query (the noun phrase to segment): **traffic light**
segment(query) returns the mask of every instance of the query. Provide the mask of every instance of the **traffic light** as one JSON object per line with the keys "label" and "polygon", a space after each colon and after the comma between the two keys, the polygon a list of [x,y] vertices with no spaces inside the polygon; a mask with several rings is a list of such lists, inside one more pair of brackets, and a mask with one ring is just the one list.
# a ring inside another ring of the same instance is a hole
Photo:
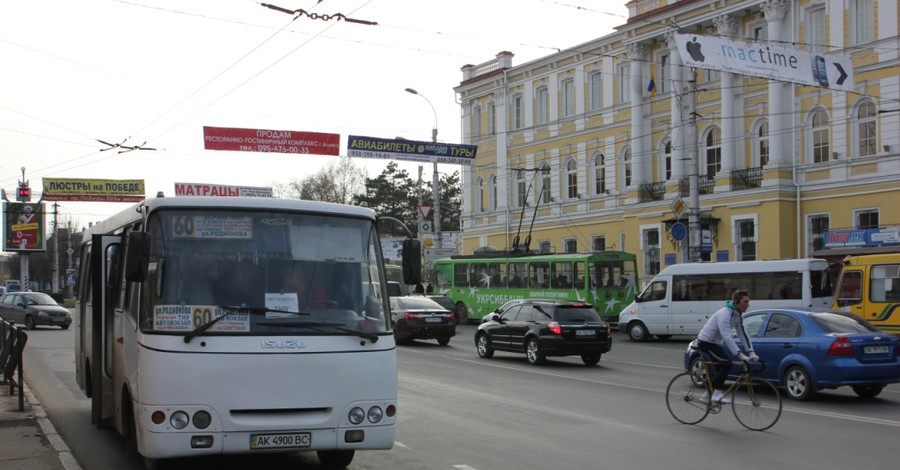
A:
{"label": "traffic light", "polygon": [[17,196],[16,200],[20,202],[31,202],[31,191],[30,187],[26,184],[20,184],[17,191]]}

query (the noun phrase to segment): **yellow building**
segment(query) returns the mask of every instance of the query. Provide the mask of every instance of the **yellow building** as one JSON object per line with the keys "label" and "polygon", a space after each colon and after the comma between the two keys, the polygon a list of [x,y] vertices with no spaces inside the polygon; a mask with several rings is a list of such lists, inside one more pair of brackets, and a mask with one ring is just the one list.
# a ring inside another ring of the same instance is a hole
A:
{"label": "yellow building", "polygon": [[[900,97],[900,58],[898,54],[898,0],[715,1],[707,0],[644,0],[628,2],[629,20],[614,33],[522,65],[512,66],[513,53],[503,51],[484,64],[463,66],[463,81],[456,88],[462,107],[463,143],[478,145],[478,158],[463,174],[464,254],[482,247],[508,249],[531,233],[530,251],[572,252],[612,249],[636,253],[644,282],[666,265],[696,259],[725,261],[806,257],[822,247],[826,230],[900,225]],[[777,81],[735,72],[687,67],[677,47],[677,37],[684,33],[756,47],[789,49],[800,57],[843,58],[853,65],[842,90],[839,66],[824,70],[831,76],[812,85],[801,80]]]}

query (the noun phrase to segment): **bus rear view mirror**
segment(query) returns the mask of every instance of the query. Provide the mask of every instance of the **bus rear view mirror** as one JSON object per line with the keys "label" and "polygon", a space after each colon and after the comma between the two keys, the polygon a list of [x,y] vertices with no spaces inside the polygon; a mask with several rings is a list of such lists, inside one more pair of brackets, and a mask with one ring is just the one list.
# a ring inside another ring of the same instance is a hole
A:
{"label": "bus rear view mirror", "polygon": [[127,281],[132,282],[142,282],[147,279],[149,264],[151,241],[151,236],[145,232],[134,231],[128,234],[128,239],[125,263],[125,276]]}
{"label": "bus rear view mirror", "polygon": [[421,245],[419,239],[403,239],[402,248],[402,263],[403,279],[405,284],[417,284],[421,283]]}

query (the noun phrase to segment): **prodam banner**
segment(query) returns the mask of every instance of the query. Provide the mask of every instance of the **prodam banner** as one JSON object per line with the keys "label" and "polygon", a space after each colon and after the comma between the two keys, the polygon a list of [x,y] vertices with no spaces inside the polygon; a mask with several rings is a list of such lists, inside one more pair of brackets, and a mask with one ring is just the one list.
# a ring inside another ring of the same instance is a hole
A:
{"label": "prodam banner", "polygon": [[722,71],[780,81],[847,91],[854,91],[852,60],[847,57],[813,53],[780,47],[768,44],[732,41],[724,38],[689,34],[676,34],[675,38],[679,54],[685,66]]}

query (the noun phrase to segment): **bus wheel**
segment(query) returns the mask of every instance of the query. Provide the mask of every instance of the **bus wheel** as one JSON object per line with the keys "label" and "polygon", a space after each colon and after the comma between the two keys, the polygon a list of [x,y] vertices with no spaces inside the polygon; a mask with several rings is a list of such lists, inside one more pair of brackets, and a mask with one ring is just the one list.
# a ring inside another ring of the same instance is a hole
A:
{"label": "bus wheel", "polygon": [[468,311],[466,305],[462,302],[458,302],[456,305],[456,312],[455,312],[458,325],[459,324],[469,324]]}
{"label": "bus wheel", "polygon": [[125,420],[124,427],[127,433],[125,447],[126,455],[134,457],[138,455],[138,449],[137,434],[134,414],[130,398],[126,393],[123,397],[123,405],[124,409],[123,418]]}
{"label": "bus wheel", "polygon": [[630,340],[636,342],[643,342],[647,340],[649,336],[648,332],[644,324],[639,321],[634,321],[628,325],[627,331]]}
{"label": "bus wheel", "polygon": [[350,465],[354,457],[355,450],[335,450],[333,451],[318,451],[317,454],[319,460],[323,467],[331,469],[334,468],[344,468]]}

